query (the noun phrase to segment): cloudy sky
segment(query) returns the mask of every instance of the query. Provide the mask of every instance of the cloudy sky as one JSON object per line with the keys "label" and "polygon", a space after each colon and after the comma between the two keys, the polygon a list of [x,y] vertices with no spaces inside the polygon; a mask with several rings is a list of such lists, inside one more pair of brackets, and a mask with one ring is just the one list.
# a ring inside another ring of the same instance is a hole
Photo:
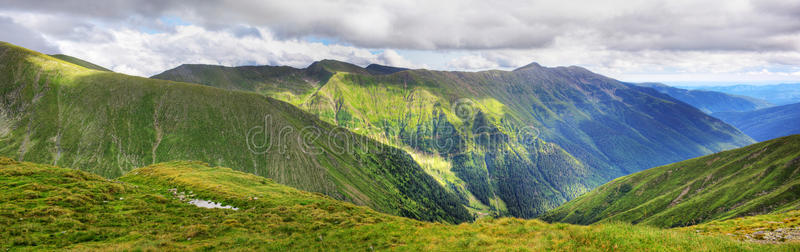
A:
{"label": "cloudy sky", "polygon": [[675,84],[800,82],[800,0],[721,1],[680,0],[650,1],[513,1],[432,0],[410,1],[307,0],[299,1],[126,1],[122,0],[76,1],[0,0],[0,41],[5,41],[47,53],[62,53],[85,59],[119,72],[135,75],[150,76],[185,63],[199,63],[229,65],[285,65],[303,67],[319,59],[337,59],[364,66],[370,63],[416,68],[475,71],[489,69],[512,69],[533,62],[548,66],[578,65],[624,81],[657,81]]}

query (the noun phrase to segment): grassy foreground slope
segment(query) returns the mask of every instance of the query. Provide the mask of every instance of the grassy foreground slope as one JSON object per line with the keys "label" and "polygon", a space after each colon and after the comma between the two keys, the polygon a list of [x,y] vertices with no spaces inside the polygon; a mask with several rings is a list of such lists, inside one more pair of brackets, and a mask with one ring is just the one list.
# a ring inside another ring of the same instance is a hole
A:
{"label": "grassy foreground slope", "polygon": [[[797,249],[791,245],[763,245],[739,242],[723,236],[704,236],[687,231],[666,230],[622,224],[606,224],[587,226],[564,224],[548,224],[540,221],[509,218],[481,220],[475,223],[455,225],[424,222],[378,213],[368,208],[334,200],[326,196],[302,191],[275,183],[269,179],[220,167],[212,167],[200,162],[177,161],[157,164],[134,170],[117,180],[110,180],[81,171],[0,158],[0,226],[0,248],[49,250],[58,249],[93,250],[120,250],[237,249],[281,251],[292,250],[530,250],[601,251],[668,250],[681,251],[786,250]],[[238,209],[200,208],[188,203],[188,199],[204,199],[232,206]]]}
{"label": "grassy foreground slope", "polygon": [[729,125],[671,97],[648,88],[630,86],[579,67],[548,68],[533,64],[511,71],[451,72],[390,68],[373,65],[365,69],[348,63],[324,60],[303,69],[267,66],[231,67],[200,65],[184,65],[157,75],[152,78],[194,82],[224,88],[252,91],[289,102],[316,115],[323,120],[403,149],[412,154],[425,170],[451,191],[459,195],[463,204],[478,212],[525,217],[534,217],[614,178],[656,166],[753,143],[751,139]]}
{"label": "grassy foreground slope", "polygon": [[277,182],[310,191],[323,193],[334,198],[372,207],[383,212],[420,219],[458,222],[473,219],[454,194],[448,192],[424,171],[406,153],[326,123],[286,103],[255,94],[221,89],[200,85],[150,79],[88,69],[19,47],[3,43],[0,47],[0,154],[21,160],[68,166],[112,178],[138,167],[171,160],[199,160],[271,178]]}
{"label": "grassy foreground slope", "polygon": [[711,235],[721,235],[730,236],[736,239],[753,242],[771,243],[788,242],[800,243],[800,209],[787,212],[761,215],[743,217],[725,220],[713,221],[697,225],[680,228],[681,230],[692,231],[700,234]]}
{"label": "grassy foreground slope", "polygon": [[714,113],[712,115],[725,121],[738,128],[757,141],[764,141],[775,138],[795,134],[800,134],[800,103],[785,105],[744,112],[734,112]]}
{"label": "grassy foreground slope", "polygon": [[792,210],[800,209],[800,135],[794,135],[755,144],[741,148],[654,168],[616,179],[584,195],[553,210],[543,217],[547,220],[583,224],[618,221],[651,225],[661,227],[676,227],[757,214],[776,213]]}

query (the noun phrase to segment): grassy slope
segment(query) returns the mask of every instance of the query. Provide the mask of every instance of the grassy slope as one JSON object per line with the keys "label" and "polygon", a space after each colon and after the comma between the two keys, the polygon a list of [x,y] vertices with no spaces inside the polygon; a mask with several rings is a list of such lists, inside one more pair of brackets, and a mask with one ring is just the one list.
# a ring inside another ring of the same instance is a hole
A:
{"label": "grassy slope", "polygon": [[[369,206],[384,212],[427,220],[458,222],[471,219],[454,194],[448,193],[418,166],[409,155],[366,138],[334,127],[286,103],[254,94],[220,89],[199,85],[142,78],[87,69],[9,44],[1,44],[0,51],[0,153],[22,160],[69,166],[109,177],[117,177],[136,167],[171,160],[200,160],[271,178],[280,183],[311,191],[323,193],[338,199]],[[318,128],[321,138],[307,138],[307,145],[299,143],[304,127]],[[260,144],[268,134],[271,148],[251,148],[246,137],[253,132],[260,133],[248,139]],[[336,137],[328,137],[328,133],[337,133]]]}
{"label": "grassy slope", "polygon": [[[757,235],[761,232],[780,232],[781,229],[800,229],[800,210],[795,210],[782,213],[760,215],[743,217],[725,220],[719,220],[692,226],[680,228],[682,230],[693,231],[697,233],[708,235],[720,235],[731,236],[738,240],[755,241],[761,241],[766,239],[763,235]],[[800,242],[800,237],[796,237],[792,240],[787,240],[785,236],[782,241],[779,238],[772,242]]]}
{"label": "grassy slope", "polygon": [[[687,105],[651,89],[632,87],[576,67],[545,68],[537,65],[531,65],[514,71],[452,72],[409,70],[388,74],[372,75],[364,73],[364,69],[341,62],[323,61],[299,71],[310,77],[293,85],[287,75],[271,76],[241,75],[241,71],[253,68],[265,72],[276,72],[279,67],[268,66],[227,68],[208,66],[183,66],[157,75],[152,78],[191,81],[208,85],[253,91],[287,101],[317,115],[323,120],[413,152],[414,156],[428,158],[417,162],[443,164],[425,169],[448,188],[462,196],[462,202],[479,212],[496,211],[522,217],[535,216],[616,177],[647,168],[749,144],[753,141],[734,128]],[[535,127],[542,135],[538,141],[522,142],[518,131],[525,126]],[[446,148],[437,145],[448,141],[455,143]],[[236,83],[252,83],[248,88]]]}
{"label": "grassy slope", "polygon": [[60,54],[52,54],[54,55],[49,55],[49,56],[77,65],[90,69],[102,71],[112,72],[112,71],[108,69],[90,62],[77,58],[68,55]]}
{"label": "grassy slope", "polygon": [[772,106],[768,101],[750,97],[734,95],[714,91],[698,90],[688,90],[669,86],[659,83],[640,83],[635,85],[651,87],[676,99],[691,105],[709,114],[720,112],[735,112],[755,110]]}
{"label": "grassy slope", "polygon": [[599,222],[620,221],[664,227],[683,226],[742,216],[779,212],[800,208],[800,135],[793,135],[736,149],[655,168],[619,178],[596,189],[548,213],[543,219],[554,221],[585,224]]}
{"label": "grassy slope", "polygon": [[800,134],[800,103],[791,104],[745,112],[734,112],[716,113],[712,115],[717,117],[735,126],[754,139],[758,141],[763,141],[793,134]]}
{"label": "grassy slope", "polygon": [[[378,213],[370,209],[334,200],[326,196],[301,191],[277,184],[268,179],[219,167],[210,167],[202,163],[180,161],[157,164],[135,170],[118,180],[109,180],[81,171],[0,158],[0,226],[0,248],[16,249],[139,250],[211,249],[302,250],[563,250],[605,251],[610,250],[681,250],[685,251],[778,250],[796,249],[795,245],[762,245],[740,242],[722,236],[703,236],[688,232],[618,224],[583,226],[564,224],[549,224],[536,220],[522,220],[510,218],[484,220],[469,224],[453,225],[424,222]],[[235,206],[241,210],[199,208],[179,200],[169,191],[173,188],[193,197]]]}

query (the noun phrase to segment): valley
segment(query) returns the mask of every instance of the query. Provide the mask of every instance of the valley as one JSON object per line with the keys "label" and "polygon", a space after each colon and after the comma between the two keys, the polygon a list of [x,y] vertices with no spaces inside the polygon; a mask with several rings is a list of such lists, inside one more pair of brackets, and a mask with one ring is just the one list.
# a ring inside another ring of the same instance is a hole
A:
{"label": "valley", "polygon": [[652,90],[628,85],[578,67],[546,68],[535,63],[510,71],[455,72],[397,69],[372,74],[369,70],[346,62],[322,60],[303,69],[269,66],[228,67],[208,65],[183,65],[152,77],[156,79],[192,82],[228,89],[254,92],[288,102],[330,123],[394,146],[413,152],[412,156],[432,158],[446,168],[427,168],[428,173],[439,179],[444,187],[459,195],[463,204],[480,212],[531,218],[543,213],[613,178],[651,167],[750,144],[752,140],[734,128],[692,107]]}

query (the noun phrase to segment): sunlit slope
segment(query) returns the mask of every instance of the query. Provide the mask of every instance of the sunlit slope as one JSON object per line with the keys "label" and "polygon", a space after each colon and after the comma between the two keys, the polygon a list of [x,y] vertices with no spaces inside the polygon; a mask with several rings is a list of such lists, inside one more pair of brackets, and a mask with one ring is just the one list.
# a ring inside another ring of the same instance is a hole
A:
{"label": "sunlit slope", "polygon": [[[623,250],[731,251],[742,250],[796,250],[794,245],[764,245],[738,242],[730,238],[701,236],[691,231],[677,231],[618,224],[583,226],[564,224],[548,224],[540,221],[505,218],[458,225],[430,223],[378,213],[368,208],[334,200],[323,195],[301,191],[275,183],[269,179],[220,167],[211,167],[203,163],[179,161],[157,164],[135,170],[117,180],[109,180],[86,172],[31,163],[21,163],[5,158],[0,158],[0,222],[0,249],[48,250],[63,249],[86,250],[281,250],[529,250],[533,251],[550,250]],[[239,210],[200,208],[188,203],[192,199],[200,199],[235,207]]]}
{"label": "sunlit slope", "polygon": [[91,70],[8,44],[1,44],[0,52],[0,153],[21,160],[68,166],[110,177],[117,177],[134,168],[154,163],[173,160],[199,160],[271,178],[277,182],[310,191],[323,193],[335,198],[369,206],[384,212],[421,219],[457,222],[471,219],[454,194],[447,192],[405,153],[343,129],[338,129],[286,103],[254,94],[220,89],[199,85],[149,79]]}
{"label": "sunlit slope", "polygon": [[108,69],[90,62],[77,58],[68,55],[60,54],[52,54],[54,55],[49,55],[49,56],[77,65],[90,69],[102,71],[105,71],[112,72],[112,71]]}
{"label": "sunlit slope", "polygon": [[800,209],[800,135],[794,135],[755,144],[745,147],[650,169],[617,179],[557,208],[543,217],[547,220],[583,224],[619,221],[665,227],[684,226],[742,216],[780,212],[796,209]]}
{"label": "sunlit slope", "polygon": [[[412,153],[428,172],[449,189],[461,196],[462,203],[480,213],[506,214],[522,217],[536,216],[614,178],[648,168],[749,144],[752,140],[734,128],[692,107],[651,89],[631,86],[578,67],[545,68],[535,63],[513,71],[452,72],[420,70],[374,71],[345,63],[327,60],[314,63],[306,69],[292,69],[291,74],[279,74],[281,67],[222,67],[185,65],[152,77],[180,81],[187,80],[212,86],[252,91],[287,101],[316,115],[323,120],[402,148]],[[242,74],[245,70],[272,74]]]}

